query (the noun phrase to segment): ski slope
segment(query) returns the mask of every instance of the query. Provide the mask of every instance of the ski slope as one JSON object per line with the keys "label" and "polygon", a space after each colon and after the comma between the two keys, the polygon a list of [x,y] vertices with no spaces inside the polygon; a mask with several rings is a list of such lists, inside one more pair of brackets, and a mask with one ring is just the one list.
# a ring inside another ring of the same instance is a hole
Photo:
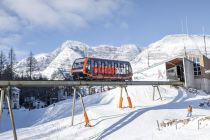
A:
{"label": "ski slope", "polygon": [[[182,87],[177,88],[166,86],[161,86],[160,89],[163,100],[160,100],[157,93],[155,97],[155,101],[152,101],[152,94],[153,88],[150,86],[132,86],[127,88],[132,101],[134,108],[127,108],[128,104],[125,96],[125,92],[123,91],[124,100],[123,101],[123,109],[118,109],[118,102],[120,94],[120,87],[103,93],[87,96],[84,99],[90,121],[92,127],[84,127],[84,122],[82,109],[79,98],[76,103],[76,108],[75,125],[71,127],[71,109],[72,101],[71,99],[60,102],[43,109],[38,109],[30,111],[22,109],[23,110],[15,110],[14,113],[17,128],[17,133],[18,139],[23,140],[82,140],[80,139],[89,140],[98,140],[103,139],[108,140],[112,139],[131,140],[162,140],[166,139],[175,140],[179,139],[186,140],[190,140],[194,139],[199,140],[207,140],[210,136],[210,121],[206,121],[201,127],[199,131],[197,128],[197,120],[205,116],[210,116],[209,107],[201,108],[197,105],[205,98],[210,98],[210,96],[200,91],[198,95],[190,93]],[[160,122],[166,119],[185,119],[187,114],[186,109],[190,103],[193,107],[193,116],[187,125],[179,124],[177,130],[176,130],[175,126],[163,127],[159,132],[156,121]],[[8,115],[6,110],[3,111],[3,127],[1,127],[0,140],[12,140],[13,138],[12,132],[10,126]]]}

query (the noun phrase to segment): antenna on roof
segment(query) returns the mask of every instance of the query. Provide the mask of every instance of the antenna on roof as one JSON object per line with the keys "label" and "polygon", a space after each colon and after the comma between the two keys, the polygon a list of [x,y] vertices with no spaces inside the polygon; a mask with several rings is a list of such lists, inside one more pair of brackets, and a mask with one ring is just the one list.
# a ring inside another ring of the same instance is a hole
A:
{"label": "antenna on roof", "polygon": [[203,26],[202,30],[203,28],[203,31],[204,42],[205,54],[207,58],[207,52],[206,45],[205,32],[205,28]]}
{"label": "antenna on roof", "polygon": [[183,21],[181,21],[181,29],[183,35],[184,33],[184,28]]}
{"label": "antenna on roof", "polygon": [[186,29],[187,35],[189,35],[188,32],[188,19],[186,15]]}
{"label": "antenna on roof", "polygon": [[[187,36],[186,34],[186,41],[188,36],[189,35],[188,32],[188,19],[186,15],[185,22],[186,28],[186,32]],[[184,43],[184,54],[186,58],[187,56],[187,54],[185,42]]]}

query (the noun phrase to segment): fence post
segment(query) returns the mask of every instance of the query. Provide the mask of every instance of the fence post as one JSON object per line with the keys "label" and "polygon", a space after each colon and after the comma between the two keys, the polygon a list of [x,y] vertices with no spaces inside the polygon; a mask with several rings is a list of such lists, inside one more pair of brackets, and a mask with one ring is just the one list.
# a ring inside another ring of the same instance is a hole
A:
{"label": "fence post", "polygon": [[158,129],[160,132],[160,128],[158,120],[156,121],[157,123]]}
{"label": "fence post", "polygon": [[6,87],[6,101],[7,99],[8,108],[10,116],[11,123],[13,132],[14,140],[17,140],[17,136],[15,124],[14,119],[14,117],[11,105],[10,94],[11,90],[9,86],[7,89]]}
{"label": "fence post", "polygon": [[73,126],[74,122],[74,115],[75,107],[76,93],[76,87],[73,87],[74,91],[73,97],[72,108],[72,117],[71,126]]}
{"label": "fence post", "polygon": [[0,89],[2,90],[0,92],[1,92],[0,103],[0,124],[1,126],[1,121],[3,109],[3,105],[4,97],[4,89]]}

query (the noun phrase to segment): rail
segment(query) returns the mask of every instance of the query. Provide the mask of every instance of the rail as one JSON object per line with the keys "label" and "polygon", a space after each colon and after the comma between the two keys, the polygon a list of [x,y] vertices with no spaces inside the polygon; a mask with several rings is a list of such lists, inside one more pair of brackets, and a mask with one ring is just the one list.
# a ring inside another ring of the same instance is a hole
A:
{"label": "rail", "polygon": [[0,81],[0,87],[16,86],[17,87],[47,87],[64,86],[123,86],[140,85],[183,85],[183,82],[177,81],[66,81],[54,80],[52,81]]}

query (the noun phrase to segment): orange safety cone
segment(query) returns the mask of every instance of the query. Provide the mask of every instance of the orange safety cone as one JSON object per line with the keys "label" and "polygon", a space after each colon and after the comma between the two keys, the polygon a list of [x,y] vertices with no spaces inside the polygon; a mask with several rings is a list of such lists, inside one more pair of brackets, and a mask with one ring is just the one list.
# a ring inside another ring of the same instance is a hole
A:
{"label": "orange safety cone", "polygon": [[90,123],[89,125],[89,120],[88,116],[86,112],[84,112],[85,123],[85,127],[91,127]]}
{"label": "orange safety cone", "polygon": [[129,96],[127,97],[129,108],[132,108],[132,104],[131,99]]}
{"label": "orange safety cone", "polygon": [[124,97],[120,97],[119,104],[119,108],[122,108],[123,98]]}

